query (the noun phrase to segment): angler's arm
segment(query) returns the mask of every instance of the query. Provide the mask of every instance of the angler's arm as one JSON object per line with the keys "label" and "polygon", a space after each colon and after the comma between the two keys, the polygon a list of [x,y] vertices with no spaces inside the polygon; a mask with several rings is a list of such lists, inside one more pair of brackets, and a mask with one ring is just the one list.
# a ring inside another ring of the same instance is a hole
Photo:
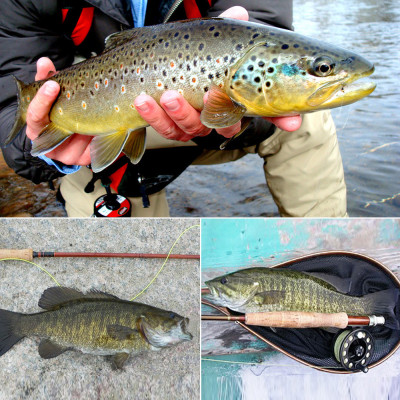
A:
{"label": "angler's arm", "polygon": [[[17,106],[16,86],[12,75],[25,82],[33,82],[36,71],[36,60],[43,54],[49,55],[60,69],[71,63],[73,56],[71,45],[60,30],[56,13],[56,2],[35,2],[27,0],[22,3],[11,0],[1,0],[0,5],[0,56],[0,145],[4,143],[13,125]],[[54,167],[37,157],[32,157],[30,153],[31,147],[31,141],[26,135],[26,128],[23,128],[13,143],[2,149],[3,156],[8,165],[18,174],[36,183],[51,180],[63,175]]]}

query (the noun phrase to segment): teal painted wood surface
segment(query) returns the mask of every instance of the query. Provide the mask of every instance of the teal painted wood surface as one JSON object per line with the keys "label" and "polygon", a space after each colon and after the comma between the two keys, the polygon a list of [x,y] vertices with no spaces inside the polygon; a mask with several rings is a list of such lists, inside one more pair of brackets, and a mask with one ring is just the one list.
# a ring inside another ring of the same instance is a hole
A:
{"label": "teal painted wood surface", "polygon": [[[202,355],[204,359],[214,359],[218,361],[202,360],[202,400],[225,399],[279,399],[283,395],[289,399],[322,398],[331,399],[348,398],[350,392],[353,399],[376,398],[400,399],[400,357],[399,352],[381,365],[371,370],[366,374],[354,374],[346,376],[339,376],[316,371],[292,360],[278,352],[254,342],[254,336],[246,333],[234,323],[221,325],[213,321],[202,321]],[[202,282],[213,277],[242,268],[253,266],[271,266],[304,255],[327,250],[345,250],[365,254],[381,262],[400,277],[400,221],[393,219],[303,219],[299,220],[277,219],[202,219]]]}

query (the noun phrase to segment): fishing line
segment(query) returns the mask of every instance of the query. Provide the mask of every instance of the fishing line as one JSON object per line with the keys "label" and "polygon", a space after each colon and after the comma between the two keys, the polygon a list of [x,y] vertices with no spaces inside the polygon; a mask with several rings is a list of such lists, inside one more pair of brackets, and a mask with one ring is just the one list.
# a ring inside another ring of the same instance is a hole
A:
{"label": "fishing line", "polygon": [[34,262],[19,258],[2,258],[0,261],[15,260],[19,261],[23,261],[25,262],[33,265],[40,269],[42,271],[46,273],[56,284],[56,285],[62,287],[52,274],[48,272],[45,268],[35,263]]}
{"label": "fishing line", "polygon": [[130,302],[134,300],[146,291],[154,282],[157,278],[158,276],[164,268],[169,258],[169,257],[173,250],[175,246],[180,239],[185,233],[193,228],[198,227],[200,227],[199,223],[198,225],[193,225],[185,229],[178,237],[173,244],[168,253],[166,258],[163,263],[161,267],[158,271],[154,277],[144,289],[137,294],[137,295],[130,299]]}
{"label": "fishing line", "polygon": [[[198,223],[197,225],[193,225],[187,228],[180,234],[171,247],[169,252],[161,267],[154,277],[145,288],[136,295],[130,301],[134,300],[146,291],[154,282],[165,266],[175,246],[183,235],[188,231],[196,227],[201,227]],[[56,285],[61,287],[60,283],[56,279],[54,276],[43,267],[31,261],[26,260],[21,258],[1,258],[0,262],[10,260],[22,261],[31,264],[35,266],[43,272],[47,274],[56,284]]]}

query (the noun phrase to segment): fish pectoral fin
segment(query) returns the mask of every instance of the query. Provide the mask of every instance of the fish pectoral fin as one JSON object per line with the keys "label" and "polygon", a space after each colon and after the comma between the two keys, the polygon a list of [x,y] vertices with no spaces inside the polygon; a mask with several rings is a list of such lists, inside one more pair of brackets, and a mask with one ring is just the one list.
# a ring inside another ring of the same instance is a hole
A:
{"label": "fish pectoral fin", "polygon": [[139,163],[145,151],[146,145],[146,128],[141,128],[131,132],[127,140],[123,149],[124,154],[126,154],[132,163],[135,164]]}
{"label": "fish pectoral fin", "polygon": [[132,329],[132,328],[116,324],[112,324],[107,326],[107,332],[113,339],[120,340],[126,340],[130,338],[132,334],[134,334],[138,332],[138,330],[136,329]]}
{"label": "fish pectoral fin", "polygon": [[85,301],[97,299],[118,299],[118,297],[99,291],[93,290],[86,294],[82,293],[82,292],[75,289],[65,287],[61,287],[57,286],[46,289],[39,300],[38,306],[46,310],[56,310],[73,301]]}
{"label": "fish pectoral fin", "polygon": [[57,126],[54,122],[50,122],[42,131],[37,138],[33,141],[31,153],[34,156],[39,156],[49,152],[58,146],[62,143],[69,137],[74,133]]}
{"label": "fish pectoral fin", "polygon": [[255,295],[253,299],[256,303],[261,305],[272,304],[276,304],[281,302],[285,300],[286,294],[284,291],[272,290],[270,291],[260,292]]}
{"label": "fish pectoral fin", "polygon": [[220,150],[224,150],[229,143],[241,135],[248,127],[250,123],[253,119],[252,117],[243,117],[241,121],[241,128],[239,132],[232,137],[224,141],[220,146]]}
{"label": "fish pectoral fin", "polygon": [[221,128],[233,125],[242,118],[247,110],[244,106],[230,98],[223,90],[215,85],[213,85],[209,91],[209,95],[200,116],[201,122],[206,126],[210,128]]}
{"label": "fish pectoral fin", "polygon": [[115,161],[118,156],[121,152],[127,140],[129,134],[126,130],[122,130],[115,133],[105,136],[95,136],[90,143],[90,147],[91,165],[93,171],[97,173],[101,171]]}
{"label": "fish pectoral fin", "polygon": [[39,348],[38,347],[39,354],[42,358],[47,359],[53,358],[58,356],[66,351],[72,349],[69,347],[64,347],[57,344],[53,342],[49,339],[44,339],[40,341]]}
{"label": "fish pectoral fin", "polygon": [[112,356],[111,361],[112,359],[112,368],[115,369],[122,369],[123,367],[123,366],[131,354],[123,352],[122,353],[118,353]]}

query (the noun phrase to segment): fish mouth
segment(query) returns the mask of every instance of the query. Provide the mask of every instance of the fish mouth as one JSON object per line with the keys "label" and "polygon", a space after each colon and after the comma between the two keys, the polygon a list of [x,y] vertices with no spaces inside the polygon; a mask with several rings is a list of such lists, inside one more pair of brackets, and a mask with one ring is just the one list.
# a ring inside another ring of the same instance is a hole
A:
{"label": "fish mouth", "polygon": [[331,108],[351,104],[371,94],[376,89],[376,82],[368,81],[359,82],[359,80],[370,76],[374,71],[374,65],[368,70],[360,74],[356,74],[346,81],[344,82],[336,81],[328,84],[317,90],[311,97],[311,102],[319,97],[324,94],[322,91],[329,92],[330,96],[325,101],[321,102],[321,108]]}

